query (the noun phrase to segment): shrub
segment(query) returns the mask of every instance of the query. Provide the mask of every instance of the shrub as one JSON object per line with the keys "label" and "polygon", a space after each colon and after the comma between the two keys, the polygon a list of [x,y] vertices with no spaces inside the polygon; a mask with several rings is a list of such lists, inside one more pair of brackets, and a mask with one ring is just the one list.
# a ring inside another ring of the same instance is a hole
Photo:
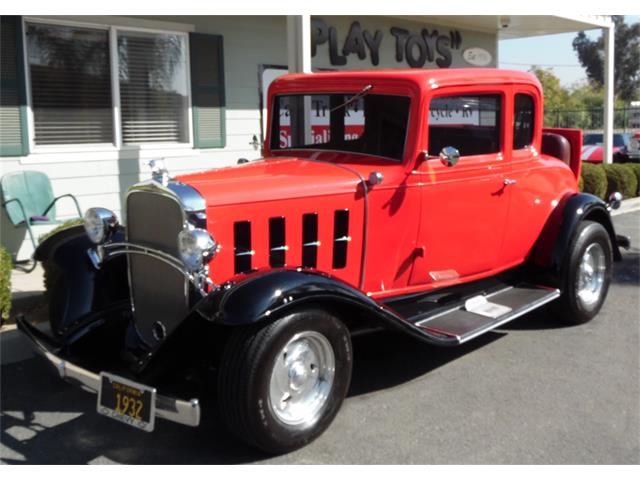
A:
{"label": "shrub", "polygon": [[626,165],[633,170],[634,173],[636,177],[638,183],[638,187],[636,191],[636,195],[634,196],[640,196],[640,164],[638,163],[627,163]]}
{"label": "shrub", "polygon": [[48,238],[59,232],[68,228],[75,225],[82,224],[84,219],[79,218],[75,218],[66,221],[62,223],[50,231],[39,236],[38,241],[39,244]]}
{"label": "shrub", "polygon": [[10,255],[4,248],[0,246],[0,324],[9,319],[11,308],[11,280],[12,260]]}
{"label": "shrub", "polygon": [[607,192],[607,176],[602,165],[587,163],[586,162],[582,164],[581,176],[583,183],[582,191],[592,194],[600,198],[605,199]]}
{"label": "shrub", "polygon": [[581,172],[581,174],[578,180],[578,187],[581,192],[585,191],[584,190],[584,181]]}
{"label": "shrub", "polygon": [[[57,267],[52,262],[46,261],[42,262],[43,274],[43,280],[46,293],[48,295],[50,294],[54,284],[56,283],[61,273]],[[40,243],[59,232],[73,226],[84,223],[82,219],[77,218],[66,221],[50,231],[38,237],[38,242]]]}
{"label": "shrub", "polygon": [[610,165],[605,165],[604,168],[608,182],[607,196],[616,191],[620,192],[624,198],[630,198],[636,196],[638,189],[638,180],[634,171],[634,170],[625,164],[612,164]]}

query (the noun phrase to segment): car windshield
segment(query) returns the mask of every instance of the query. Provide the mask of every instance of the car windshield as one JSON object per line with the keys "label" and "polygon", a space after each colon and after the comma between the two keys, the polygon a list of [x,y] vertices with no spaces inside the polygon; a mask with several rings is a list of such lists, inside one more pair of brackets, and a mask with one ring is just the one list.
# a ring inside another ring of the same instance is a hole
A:
{"label": "car windshield", "polygon": [[401,96],[374,94],[368,94],[364,91],[359,93],[346,93],[281,95],[276,97],[274,103],[270,146],[273,151],[291,149],[306,149],[340,151],[379,156],[399,161],[403,156],[409,115],[410,98]]}
{"label": "car windshield", "polygon": [[[603,145],[603,134],[588,134],[584,136],[583,143],[585,145]],[[621,147],[626,145],[626,137],[622,134],[613,134],[613,146],[617,147]]]}

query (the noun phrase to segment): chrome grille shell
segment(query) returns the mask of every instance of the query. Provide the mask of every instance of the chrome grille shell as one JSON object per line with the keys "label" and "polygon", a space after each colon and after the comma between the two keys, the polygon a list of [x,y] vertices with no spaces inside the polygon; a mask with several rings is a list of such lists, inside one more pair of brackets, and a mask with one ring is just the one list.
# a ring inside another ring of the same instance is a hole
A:
{"label": "chrome grille shell", "polygon": [[[135,328],[144,342],[151,347],[161,342],[165,335],[169,335],[187,315],[189,307],[189,278],[167,262],[150,255],[128,255],[128,270],[132,306]],[[153,181],[133,186],[127,195],[126,204],[127,221],[126,238],[127,243],[160,251],[180,262],[177,245],[178,234],[187,225],[187,213],[180,198],[172,190]],[[164,332],[161,337],[157,332]]]}

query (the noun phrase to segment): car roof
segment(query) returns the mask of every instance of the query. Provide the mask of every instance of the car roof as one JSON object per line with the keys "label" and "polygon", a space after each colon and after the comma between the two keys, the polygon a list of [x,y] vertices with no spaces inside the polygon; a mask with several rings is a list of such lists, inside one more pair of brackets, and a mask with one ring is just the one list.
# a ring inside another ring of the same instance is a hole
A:
{"label": "car roof", "polygon": [[288,74],[277,78],[274,82],[278,87],[286,89],[286,84],[297,84],[306,83],[310,86],[316,82],[329,82],[342,80],[347,81],[371,81],[380,80],[384,81],[399,80],[409,81],[422,87],[435,85],[439,87],[462,85],[504,84],[529,84],[541,89],[540,83],[535,75],[523,71],[486,68],[454,68],[452,69],[383,69],[319,72],[308,74]]}

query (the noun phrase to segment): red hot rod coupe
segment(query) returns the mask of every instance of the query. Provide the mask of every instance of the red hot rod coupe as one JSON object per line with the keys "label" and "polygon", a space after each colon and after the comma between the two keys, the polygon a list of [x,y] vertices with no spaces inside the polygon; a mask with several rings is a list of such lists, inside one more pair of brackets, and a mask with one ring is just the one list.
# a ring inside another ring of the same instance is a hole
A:
{"label": "red hot rod coupe", "polygon": [[607,295],[614,261],[629,239],[616,235],[608,211],[621,203],[618,193],[608,203],[579,191],[581,131],[542,129],[542,88],[533,76],[518,72],[484,69],[341,72],[287,75],[276,80],[269,89],[269,124],[263,159],[172,178],[160,164],[154,166],[153,179],[131,187],[125,200],[126,227],[106,208],[88,209],[84,225],[64,230],[40,244],[35,258],[47,264],[51,283],[50,328],[45,332],[22,318],[19,327],[63,377],[96,391],[98,412],[150,432],[157,417],[195,427],[200,423],[199,389],[212,384],[223,419],[239,438],[267,452],[287,452],[309,443],[331,424],[349,388],[353,357],[351,335],[375,327],[395,329],[432,345],[457,346],[552,301],[565,322],[585,323],[598,313]]}

